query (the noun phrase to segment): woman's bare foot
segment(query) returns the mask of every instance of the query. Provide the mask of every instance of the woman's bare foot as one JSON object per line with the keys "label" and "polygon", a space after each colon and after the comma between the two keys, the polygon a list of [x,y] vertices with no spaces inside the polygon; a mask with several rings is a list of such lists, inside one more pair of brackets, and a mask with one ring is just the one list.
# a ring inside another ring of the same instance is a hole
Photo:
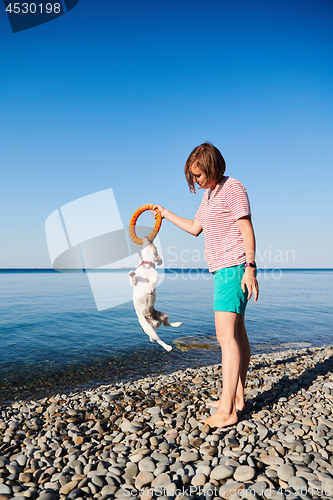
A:
{"label": "woman's bare foot", "polygon": [[210,427],[214,427],[221,428],[236,424],[238,420],[237,414],[236,410],[234,413],[230,414],[224,414],[218,411],[206,419],[201,421],[204,424],[206,424],[210,426]]}
{"label": "woman's bare foot", "polygon": [[[218,401],[211,401],[206,403],[207,406],[209,406],[213,408],[218,408],[220,404],[220,400],[216,400]],[[245,403],[237,402],[236,403],[236,411],[241,412],[243,411],[245,407]]]}

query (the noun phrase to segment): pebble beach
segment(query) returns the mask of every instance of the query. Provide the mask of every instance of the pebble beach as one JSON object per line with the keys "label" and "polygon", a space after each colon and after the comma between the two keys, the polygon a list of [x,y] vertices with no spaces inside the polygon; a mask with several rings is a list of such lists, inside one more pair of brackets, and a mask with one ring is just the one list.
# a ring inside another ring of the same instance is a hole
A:
{"label": "pebble beach", "polygon": [[278,351],[252,356],[248,375],[245,410],[239,416],[237,424],[223,429],[212,429],[199,422],[216,410],[207,407],[207,402],[218,398],[222,388],[221,364],[177,371],[173,373],[63,394],[36,400],[18,401],[2,406],[0,412],[0,500],[33,498],[41,500],[72,499],[145,499],[218,499],[259,498],[277,500],[290,499],[333,498],[333,346]]}

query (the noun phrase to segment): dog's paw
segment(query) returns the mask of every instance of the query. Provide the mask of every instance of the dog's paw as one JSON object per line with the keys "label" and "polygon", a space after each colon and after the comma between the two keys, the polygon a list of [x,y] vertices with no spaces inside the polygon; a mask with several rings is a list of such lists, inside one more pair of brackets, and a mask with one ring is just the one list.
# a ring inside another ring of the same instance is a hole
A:
{"label": "dog's paw", "polygon": [[173,322],[169,324],[173,327],[178,327],[182,325],[182,322]]}
{"label": "dog's paw", "polygon": [[128,272],[129,276],[130,285],[135,286],[137,283],[137,279],[136,275],[134,271]]}
{"label": "dog's paw", "polygon": [[165,348],[169,353],[172,349],[172,346],[166,345]]}

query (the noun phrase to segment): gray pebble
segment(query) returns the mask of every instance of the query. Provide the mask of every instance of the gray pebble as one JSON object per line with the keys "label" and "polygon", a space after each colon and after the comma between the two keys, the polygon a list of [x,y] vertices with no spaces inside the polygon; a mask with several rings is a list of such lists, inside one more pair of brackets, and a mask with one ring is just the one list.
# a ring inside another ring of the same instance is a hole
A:
{"label": "gray pebble", "polygon": [[155,469],[155,463],[151,458],[147,457],[143,459],[138,463],[138,467],[140,471],[146,471],[153,472]]}
{"label": "gray pebble", "polygon": [[8,495],[12,494],[12,489],[8,486],[2,483],[0,483],[0,494],[4,495]]}
{"label": "gray pebble", "polygon": [[55,492],[52,492],[48,491],[46,492],[42,492],[37,498],[37,500],[57,500],[58,496]]}
{"label": "gray pebble", "polygon": [[301,477],[293,476],[288,480],[288,485],[296,492],[300,490],[305,491],[309,490],[308,489],[308,484],[306,480]]}
{"label": "gray pebble", "polygon": [[192,485],[197,486],[204,486],[207,478],[205,474],[201,473],[196,473],[192,478],[191,483]]}
{"label": "gray pebble", "polygon": [[184,463],[188,463],[197,461],[200,457],[198,452],[196,451],[186,451],[182,453],[180,457],[180,461]]}
{"label": "gray pebble", "polygon": [[248,481],[253,479],[255,475],[255,469],[252,467],[244,465],[245,466],[241,466],[237,467],[234,473],[234,479],[237,481]]}
{"label": "gray pebble", "polygon": [[155,477],[153,473],[149,471],[143,471],[139,472],[135,479],[135,484],[136,488],[141,489],[143,486],[151,484],[154,481]]}
{"label": "gray pebble", "polygon": [[234,470],[234,468],[226,465],[219,465],[213,469],[210,475],[210,479],[213,479],[218,481],[224,479],[228,478],[233,476]]}
{"label": "gray pebble", "polygon": [[157,488],[167,486],[171,481],[170,475],[166,473],[162,473],[157,477],[155,477],[151,484],[153,488]]}
{"label": "gray pebble", "polygon": [[278,478],[286,482],[288,482],[290,478],[294,476],[296,471],[295,472],[295,468],[292,465],[288,464],[284,464],[280,466],[279,466],[276,472],[277,472],[277,474]]}
{"label": "gray pebble", "polygon": [[[135,477],[138,473],[138,466],[137,464],[133,462],[129,462],[126,467],[124,475],[124,478],[131,478]],[[110,472],[110,469],[109,470]]]}

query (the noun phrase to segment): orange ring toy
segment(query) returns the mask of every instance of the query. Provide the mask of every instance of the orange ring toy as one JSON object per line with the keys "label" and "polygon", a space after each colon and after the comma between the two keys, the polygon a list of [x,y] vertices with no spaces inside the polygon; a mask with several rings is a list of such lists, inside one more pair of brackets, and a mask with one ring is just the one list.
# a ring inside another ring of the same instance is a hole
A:
{"label": "orange ring toy", "polygon": [[[129,233],[132,240],[137,244],[142,245],[143,243],[143,239],[137,237],[135,230],[136,223],[138,218],[143,212],[148,210],[152,210],[154,206],[153,204],[145,204],[137,209],[132,216],[130,221],[129,228]],[[158,210],[158,214],[155,216],[155,225],[153,230],[148,237],[151,242],[156,236],[161,226],[162,221],[162,217],[160,212]]]}

